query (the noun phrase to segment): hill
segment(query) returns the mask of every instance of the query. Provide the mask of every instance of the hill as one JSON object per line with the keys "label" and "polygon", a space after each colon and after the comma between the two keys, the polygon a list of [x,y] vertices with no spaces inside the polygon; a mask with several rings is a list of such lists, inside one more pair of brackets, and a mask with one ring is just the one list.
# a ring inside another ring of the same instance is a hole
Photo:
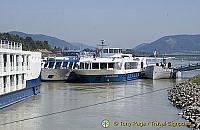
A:
{"label": "hill", "polygon": [[152,52],[156,50],[157,50],[162,53],[196,53],[200,53],[200,35],[173,35],[171,36],[166,36],[159,39],[153,42],[149,43],[144,43],[137,46],[133,48],[135,51],[142,52]]}
{"label": "hill", "polygon": [[52,50],[54,50],[49,46],[48,41],[44,41],[34,40],[30,37],[25,37],[27,38],[20,37],[17,35],[10,34],[6,33],[0,33],[0,39],[8,40],[10,41],[14,41],[20,43],[22,43],[23,46],[22,47],[23,50],[26,50],[35,51],[39,49]]}
{"label": "hill", "polygon": [[[16,31],[12,31],[7,33],[17,35],[24,38],[29,37],[30,37],[34,40],[44,41],[48,41],[48,42],[51,47],[56,47],[54,46],[62,48],[77,49],[81,49],[79,48],[84,49],[88,48],[90,49],[94,49],[94,47],[89,46],[82,43],[73,43],[67,42],[63,40],[59,39],[55,37],[45,35],[41,34],[29,34],[21,32]],[[81,44],[81,48],[80,46]]]}

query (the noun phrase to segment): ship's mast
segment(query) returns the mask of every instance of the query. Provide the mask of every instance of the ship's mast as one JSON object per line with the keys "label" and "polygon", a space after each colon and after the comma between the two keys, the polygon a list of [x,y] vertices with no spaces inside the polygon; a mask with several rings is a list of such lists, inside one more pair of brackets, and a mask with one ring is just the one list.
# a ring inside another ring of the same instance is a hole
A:
{"label": "ship's mast", "polygon": [[103,47],[108,45],[105,44],[105,40],[100,40],[101,42],[102,43],[98,46],[102,47],[99,49],[101,50],[100,57],[102,57],[102,52],[103,54],[102,50],[103,52]]}

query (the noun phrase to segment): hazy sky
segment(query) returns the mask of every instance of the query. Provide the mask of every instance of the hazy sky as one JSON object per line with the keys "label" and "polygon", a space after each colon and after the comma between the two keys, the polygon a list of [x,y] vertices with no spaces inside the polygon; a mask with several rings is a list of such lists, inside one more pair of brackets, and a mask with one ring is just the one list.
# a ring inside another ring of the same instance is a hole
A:
{"label": "hazy sky", "polygon": [[140,43],[151,42],[165,35],[182,34],[200,34],[200,0],[0,0],[0,32],[17,31],[22,31],[22,32],[38,34],[38,33],[53,36],[69,41],[88,43],[91,45],[95,46],[99,43],[101,39],[105,39],[107,43],[114,47],[122,47],[131,48]]}

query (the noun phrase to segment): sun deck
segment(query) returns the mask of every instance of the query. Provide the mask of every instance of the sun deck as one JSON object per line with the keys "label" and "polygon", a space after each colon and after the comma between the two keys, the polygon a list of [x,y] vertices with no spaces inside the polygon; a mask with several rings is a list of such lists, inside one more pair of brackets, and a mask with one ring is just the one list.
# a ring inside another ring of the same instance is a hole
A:
{"label": "sun deck", "polygon": [[13,41],[4,40],[0,40],[0,49],[5,49],[18,50],[22,50],[22,43],[13,42]]}

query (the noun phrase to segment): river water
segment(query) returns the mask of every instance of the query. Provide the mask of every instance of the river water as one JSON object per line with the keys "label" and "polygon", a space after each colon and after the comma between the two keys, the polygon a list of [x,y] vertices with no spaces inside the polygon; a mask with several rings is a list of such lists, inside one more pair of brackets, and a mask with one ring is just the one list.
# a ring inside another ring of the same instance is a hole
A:
{"label": "river water", "polygon": [[[8,107],[0,110],[0,129],[5,130],[101,130],[105,129],[110,130],[120,130],[124,129],[139,130],[153,130],[157,129],[162,130],[169,130],[173,129],[178,130],[190,130],[185,126],[178,126],[174,127],[170,126],[164,126],[162,127],[154,125],[138,126],[132,124],[132,126],[121,126],[127,122],[145,123],[152,122],[168,122],[172,121],[177,122],[186,122],[185,120],[178,116],[179,110],[171,105],[168,99],[167,92],[164,88],[171,87],[176,83],[187,79],[199,73],[200,73],[199,69],[194,71],[186,72],[182,73],[182,78],[174,80],[166,79],[159,80],[141,79],[132,81],[117,83],[109,83],[89,84],[75,83],[53,82],[43,82],[41,85],[41,93],[38,95]],[[105,119],[109,120],[110,124],[109,128],[102,128],[101,122]],[[13,122],[14,121],[20,121],[18,122]],[[114,100],[119,99],[121,100]]]}

